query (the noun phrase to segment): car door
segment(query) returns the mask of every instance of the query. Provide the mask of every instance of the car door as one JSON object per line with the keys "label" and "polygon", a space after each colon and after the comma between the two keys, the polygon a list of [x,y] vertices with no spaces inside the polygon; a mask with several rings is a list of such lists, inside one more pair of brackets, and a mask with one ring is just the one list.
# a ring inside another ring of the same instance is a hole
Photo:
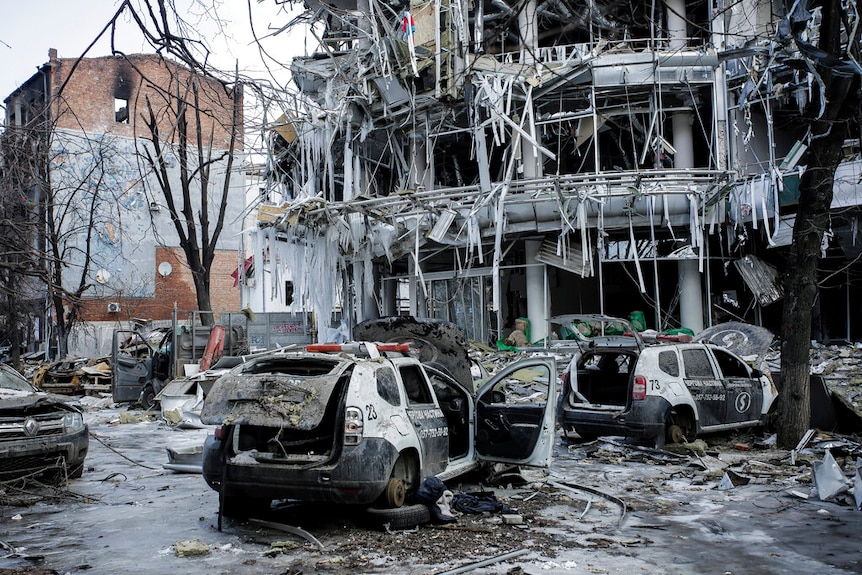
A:
{"label": "car door", "polygon": [[[140,397],[142,389],[149,379],[152,359],[152,348],[143,336],[136,332],[129,330],[116,330],[113,335],[112,346],[112,399],[116,402],[136,401]],[[121,343],[128,339],[137,344],[138,348],[136,356],[120,349]]]}
{"label": "car door", "polygon": [[689,392],[696,407],[698,420],[701,427],[706,427],[718,425],[724,422],[727,407],[726,392],[723,381],[716,372],[708,351],[704,345],[694,345],[681,348],[684,373],[684,383]]}
{"label": "car door", "polygon": [[758,378],[753,378],[751,370],[742,360],[726,350],[719,348],[710,348],[722,374],[726,391],[726,408],[725,423],[732,423],[749,422],[759,420],[762,409],[763,395],[762,385]]}
{"label": "car door", "polygon": [[478,459],[538,466],[548,466],[550,462],[555,426],[553,409],[558,391],[556,363],[554,357],[542,356],[519,361],[506,367],[480,388],[477,395],[475,427],[475,449]]}
{"label": "car door", "polygon": [[414,427],[422,450],[423,474],[430,475],[440,473],[445,469],[449,458],[449,443],[447,422],[443,413],[437,404],[428,379],[418,363],[405,363],[395,361],[404,387],[407,405],[406,410],[407,417]]}

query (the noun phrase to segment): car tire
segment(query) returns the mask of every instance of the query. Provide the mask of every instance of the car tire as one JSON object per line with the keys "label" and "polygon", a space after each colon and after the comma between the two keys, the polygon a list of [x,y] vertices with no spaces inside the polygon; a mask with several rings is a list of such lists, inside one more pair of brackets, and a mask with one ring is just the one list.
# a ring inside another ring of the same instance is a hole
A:
{"label": "car tire", "polygon": [[368,519],[375,528],[392,531],[410,529],[429,522],[430,520],[430,512],[425,504],[412,504],[393,509],[388,509],[368,508],[367,513]]}
{"label": "car tire", "polygon": [[78,479],[82,477],[84,468],[84,464],[82,463],[70,469],[68,473],[68,479]]}
{"label": "car tire", "polygon": [[141,397],[141,404],[144,409],[147,410],[151,409],[155,404],[155,398],[156,394],[154,389],[152,385],[149,384],[144,387]]}

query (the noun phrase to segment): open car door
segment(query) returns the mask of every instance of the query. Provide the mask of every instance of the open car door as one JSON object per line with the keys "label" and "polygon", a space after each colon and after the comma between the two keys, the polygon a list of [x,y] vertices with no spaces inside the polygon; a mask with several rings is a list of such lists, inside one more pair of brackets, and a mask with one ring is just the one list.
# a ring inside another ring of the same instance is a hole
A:
{"label": "open car door", "polygon": [[480,460],[537,466],[550,466],[555,431],[554,408],[558,391],[556,362],[552,356],[539,356],[513,363],[502,370],[480,388],[477,395],[475,437],[475,451]]}

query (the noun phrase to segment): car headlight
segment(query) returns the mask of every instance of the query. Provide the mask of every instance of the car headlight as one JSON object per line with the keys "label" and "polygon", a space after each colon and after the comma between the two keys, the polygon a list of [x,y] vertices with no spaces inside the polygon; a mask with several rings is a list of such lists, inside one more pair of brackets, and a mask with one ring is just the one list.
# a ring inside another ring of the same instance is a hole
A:
{"label": "car headlight", "polygon": [[75,432],[80,430],[84,428],[83,415],[74,411],[73,413],[69,413],[64,416],[64,422],[63,422],[66,432]]}

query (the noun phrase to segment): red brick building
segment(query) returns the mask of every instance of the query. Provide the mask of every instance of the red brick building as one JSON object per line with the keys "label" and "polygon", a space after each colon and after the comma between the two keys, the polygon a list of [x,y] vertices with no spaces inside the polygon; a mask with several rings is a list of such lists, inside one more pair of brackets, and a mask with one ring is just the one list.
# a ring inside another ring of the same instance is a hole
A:
{"label": "red brick building", "polygon": [[[49,192],[53,199],[54,217],[44,216],[62,235],[61,257],[66,265],[62,284],[70,293],[78,286],[85,269],[86,284],[79,316],[85,321],[122,321],[132,318],[169,319],[173,309],[190,310],[198,308],[192,276],[181,247],[180,232],[170,216],[171,204],[182,216],[184,203],[183,188],[189,188],[189,216],[195,220],[198,239],[214,234],[223,189],[229,194],[210,275],[212,308],[216,311],[238,311],[241,298],[230,274],[237,268],[241,216],[246,199],[242,159],[243,100],[241,86],[236,87],[151,54],[61,59],[52,48],[48,60],[37,73],[5,99],[7,133],[18,133],[34,142],[41,174],[21,190],[38,207]],[[153,170],[147,159],[164,157],[165,163]],[[186,106],[186,125],[180,121],[179,106]],[[199,213],[208,213],[206,230],[201,224]],[[162,191],[166,181],[174,191],[170,196]],[[180,148],[184,136],[188,146]]]}

